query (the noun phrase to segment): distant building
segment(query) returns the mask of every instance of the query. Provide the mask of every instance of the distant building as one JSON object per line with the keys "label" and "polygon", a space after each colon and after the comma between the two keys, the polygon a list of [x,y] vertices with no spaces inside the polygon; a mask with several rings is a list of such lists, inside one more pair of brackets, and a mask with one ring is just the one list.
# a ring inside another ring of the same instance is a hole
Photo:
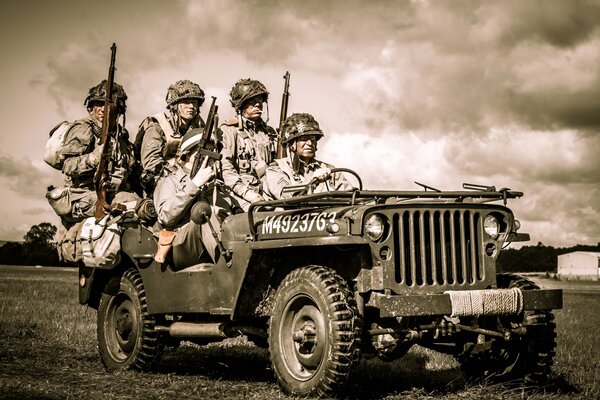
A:
{"label": "distant building", "polygon": [[600,252],[577,251],[558,256],[557,270],[557,274],[560,279],[569,280],[589,280],[598,281],[600,276]]}

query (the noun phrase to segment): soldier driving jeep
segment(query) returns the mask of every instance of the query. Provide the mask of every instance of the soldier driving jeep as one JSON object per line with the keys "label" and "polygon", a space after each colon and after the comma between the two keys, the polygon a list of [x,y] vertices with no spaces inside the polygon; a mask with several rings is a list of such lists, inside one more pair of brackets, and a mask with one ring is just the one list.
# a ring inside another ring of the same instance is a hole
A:
{"label": "soldier driving jeep", "polygon": [[[350,183],[340,172],[332,173],[333,166],[329,164],[316,160],[317,143],[324,135],[317,122],[311,114],[303,113],[295,113],[286,119],[282,131],[284,145],[288,147],[288,154],[286,158],[277,159],[269,165],[265,177],[264,187],[265,193],[276,199],[287,198],[297,195],[312,181],[314,187],[309,189],[314,193],[319,193],[334,190],[348,190],[353,188]],[[299,186],[297,192],[293,188],[294,184]]]}

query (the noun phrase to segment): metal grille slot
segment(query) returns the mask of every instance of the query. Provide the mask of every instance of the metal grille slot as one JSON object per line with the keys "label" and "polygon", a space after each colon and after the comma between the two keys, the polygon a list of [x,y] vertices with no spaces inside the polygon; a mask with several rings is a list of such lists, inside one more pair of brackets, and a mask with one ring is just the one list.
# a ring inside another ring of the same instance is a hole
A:
{"label": "metal grille slot", "polygon": [[394,239],[395,278],[398,283],[407,286],[457,285],[470,284],[484,279],[483,269],[480,251],[481,233],[481,216],[479,212],[466,210],[408,210],[393,215],[391,219]]}

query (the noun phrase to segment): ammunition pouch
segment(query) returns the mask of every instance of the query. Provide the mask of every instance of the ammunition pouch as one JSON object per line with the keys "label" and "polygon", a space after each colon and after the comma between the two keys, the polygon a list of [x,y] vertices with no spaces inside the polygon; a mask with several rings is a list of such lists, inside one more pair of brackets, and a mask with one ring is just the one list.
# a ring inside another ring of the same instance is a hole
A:
{"label": "ammunition pouch", "polygon": [[240,172],[247,173],[249,173],[251,170],[252,169],[250,160],[242,159],[240,159],[238,163],[238,166],[240,170]]}
{"label": "ammunition pouch", "polygon": [[109,187],[109,191],[114,192],[118,191],[121,186],[125,180],[127,173],[126,169],[122,167],[117,167],[111,172],[110,176]]}

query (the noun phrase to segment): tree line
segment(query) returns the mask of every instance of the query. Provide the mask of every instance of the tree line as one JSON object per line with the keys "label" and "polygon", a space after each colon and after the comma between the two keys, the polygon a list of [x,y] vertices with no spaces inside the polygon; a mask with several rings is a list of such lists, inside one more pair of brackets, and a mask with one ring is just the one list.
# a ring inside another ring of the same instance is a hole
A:
{"label": "tree line", "polygon": [[33,226],[23,237],[23,242],[8,242],[0,247],[0,264],[9,265],[31,265],[54,266],[59,266],[60,264],[55,243],[53,241],[58,228],[47,221]]}
{"label": "tree line", "polygon": [[[61,265],[58,258],[58,254],[53,240],[57,230],[55,226],[46,222],[32,226],[23,238],[23,242],[8,242],[0,247],[0,264],[11,265],[30,265],[57,266]],[[557,272],[557,256],[559,255],[575,251],[589,251],[600,252],[600,245],[579,245],[562,248],[555,248],[551,246],[545,246],[539,241],[537,245],[525,246],[519,249],[506,249],[501,252],[497,261],[497,267],[500,272]]]}
{"label": "tree line", "polygon": [[570,247],[560,248],[555,248],[551,246],[545,246],[539,241],[537,245],[525,246],[519,249],[506,249],[501,252],[497,261],[497,267],[500,272],[557,272],[557,256],[576,251],[587,251],[600,252],[600,243],[597,245],[578,245]]}

